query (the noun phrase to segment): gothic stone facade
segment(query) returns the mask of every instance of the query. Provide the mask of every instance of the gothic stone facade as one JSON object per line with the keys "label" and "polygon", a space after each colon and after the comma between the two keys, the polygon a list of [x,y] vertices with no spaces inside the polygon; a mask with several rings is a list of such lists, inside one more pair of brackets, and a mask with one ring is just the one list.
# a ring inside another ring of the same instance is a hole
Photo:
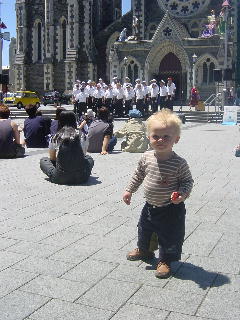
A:
{"label": "gothic stone facade", "polygon": [[121,0],[16,0],[17,33],[16,56],[14,67],[15,79],[15,90],[24,89],[37,91],[38,93],[42,93],[47,90],[52,90],[55,88],[60,91],[71,90],[76,79],[86,80],[89,79],[96,79],[97,75],[97,58],[98,52],[95,43],[95,35],[119,18],[121,15]]}
{"label": "gothic stone facade", "polygon": [[[183,100],[187,99],[189,91],[193,83],[193,74],[194,72],[195,85],[199,88],[202,98],[206,98],[211,94],[215,92],[216,86],[213,76],[213,69],[223,69],[224,65],[224,41],[223,37],[216,35],[210,38],[202,38],[201,35],[204,25],[208,24],[207,17],[211,15],[211,10],[214,10],[216,15],[219,15],[222,5],[222,0],[132,0],[132,11],[128,14],[131,18],[124,17],[106,29],[104,33],[100,33],[96,40],[99,49],[102,54],[106,53],[106,68],[101,71],[106,71],[108,78],[115,76],[122,78],[127,75],[133,81],[137,78],[148,81],[153,78],[166,80],[168,76],[172,76],[178,88],[177,92],[178,98]],[[227,68],[231,69],[235,62],[236,56],[234,52],[233,44],[236,33],[236,22],[237,18],[236,11],[236,6],[237,0],[233,0],[231,12],[232,20],[232,24],[229,35]],[[139,41],[130,41],[120,42],[116,41],[122,28],[127,27],[127,35],[132,35],[132,15],[138,16],[140,24],[139,27],[140,37]],[[197,54],[197,60],[193,69],[193,61],[192,56]],[[103,38],[107,39],[104,43]]]}

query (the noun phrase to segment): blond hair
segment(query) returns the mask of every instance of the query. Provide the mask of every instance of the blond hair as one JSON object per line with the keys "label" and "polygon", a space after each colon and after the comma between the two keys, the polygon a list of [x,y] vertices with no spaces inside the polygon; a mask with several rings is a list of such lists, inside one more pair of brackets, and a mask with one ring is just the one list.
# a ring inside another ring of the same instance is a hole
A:
{"label": "blond hair", "polygon": [[159,124],[160,125],[165,127],[165,126],[169,127],[170,126],[175,128],[176,129],[176,133],[179,137],[181,130],[181,125],[182,123],[179,117],[174,113],[168,109],[163,109],[160,111],[155,113],[151,116],[148,119],[146,123],[147,128],[147,132],[148,134],[150,133],[153,122],[158,122]]}

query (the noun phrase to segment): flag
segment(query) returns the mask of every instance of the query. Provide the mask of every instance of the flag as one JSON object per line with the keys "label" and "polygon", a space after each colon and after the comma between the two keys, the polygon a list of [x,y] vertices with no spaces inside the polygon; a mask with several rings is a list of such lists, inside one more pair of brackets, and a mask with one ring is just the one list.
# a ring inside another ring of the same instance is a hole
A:
{"label": "flag", "polygon": [[0,28],[5,29],[8,27],[3,23],[5,22],[1,22],[0,24]]}

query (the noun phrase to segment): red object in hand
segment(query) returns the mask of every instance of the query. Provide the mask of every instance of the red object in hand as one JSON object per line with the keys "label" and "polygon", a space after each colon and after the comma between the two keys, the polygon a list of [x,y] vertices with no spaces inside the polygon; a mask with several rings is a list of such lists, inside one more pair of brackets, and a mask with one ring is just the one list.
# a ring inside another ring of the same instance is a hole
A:
{"label": "red object in hand", "polygon": [[174,200],[178,199],[180,195],[180,193],[178,192],[173,192],[172,195],[171,199]]}

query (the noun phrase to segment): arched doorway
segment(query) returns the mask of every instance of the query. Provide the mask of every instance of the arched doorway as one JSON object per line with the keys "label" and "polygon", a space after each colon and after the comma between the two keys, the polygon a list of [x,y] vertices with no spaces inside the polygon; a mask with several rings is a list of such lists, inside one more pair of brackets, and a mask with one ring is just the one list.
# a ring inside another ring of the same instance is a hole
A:
{"label": "arched doorway", "polygon": [[158,80],[164,80],[166,83],[168,77],[172,77],[174,82],[176,86],[176,99],[178,100],[183,99],[181,95],[183,90],[183,83],[182,68],[181,63],[179,59],[174,53],[170,52],[166,55],[165,55],[160,64],[159,69],[159,75],[157,76]]}

